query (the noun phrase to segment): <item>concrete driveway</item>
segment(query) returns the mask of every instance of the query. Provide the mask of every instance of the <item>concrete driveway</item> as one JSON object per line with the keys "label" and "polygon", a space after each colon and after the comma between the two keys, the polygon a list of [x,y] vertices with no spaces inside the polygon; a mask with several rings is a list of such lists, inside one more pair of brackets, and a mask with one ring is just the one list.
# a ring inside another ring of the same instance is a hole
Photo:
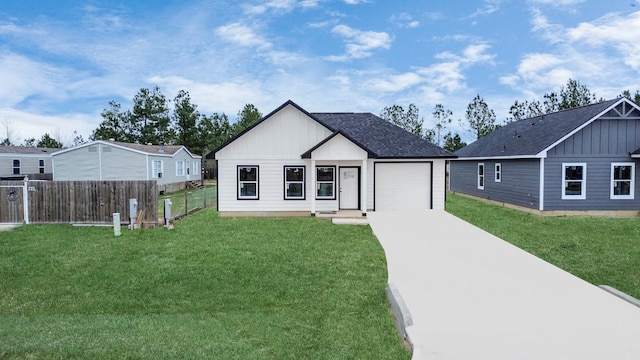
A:
{"label": "concrete driveway", "polygon": [[640,359],[640,312],[639,308],[443,211],[431,211],[420,213],[393,213],[371,212],[367,214],[370,226],[384,248],[388,264],[389,283],[395,285],[410,314],[413,323],[405,329],[414,348],[413,359],[574,359],[579,360],[594,359]]}

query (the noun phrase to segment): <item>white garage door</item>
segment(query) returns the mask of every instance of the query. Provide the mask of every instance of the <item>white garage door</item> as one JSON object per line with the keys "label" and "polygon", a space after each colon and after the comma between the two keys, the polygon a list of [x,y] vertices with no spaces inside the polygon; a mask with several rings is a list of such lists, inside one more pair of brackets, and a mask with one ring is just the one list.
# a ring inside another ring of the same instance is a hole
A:
{"label": "white garage door", "polygon": [[378,162],[374,164],[375,176],[375,186],[375,211],[416,211],[429,210],[431,207],[431,163],[382,163]]}

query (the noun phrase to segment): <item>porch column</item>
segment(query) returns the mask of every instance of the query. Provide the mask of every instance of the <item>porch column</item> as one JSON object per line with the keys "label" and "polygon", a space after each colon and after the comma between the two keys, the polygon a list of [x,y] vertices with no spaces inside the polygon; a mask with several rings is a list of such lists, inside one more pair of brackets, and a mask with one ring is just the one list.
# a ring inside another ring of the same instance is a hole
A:
{"label": "porch column", "polygon": [[367,165],[368,159],[364,159],[362,162],[361,175],[361,200],[360,204],[361,210],[363,216],[366,216],[367,208],[367,173],[368,173],[367,169]]}
{"label": "porch column", "polygon": [[311,187],[312,191],[310,195],[311,197],[311,215],[315,217],[316,209],[316,164],[315,159],[311,158],[311,170],[310,168],[311,175]]}

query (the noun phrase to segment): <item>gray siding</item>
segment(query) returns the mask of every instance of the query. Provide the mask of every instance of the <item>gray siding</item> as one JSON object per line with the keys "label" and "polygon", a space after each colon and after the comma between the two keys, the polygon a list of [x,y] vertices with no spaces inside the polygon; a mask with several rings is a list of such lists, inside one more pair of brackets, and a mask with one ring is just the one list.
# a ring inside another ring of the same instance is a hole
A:
{"label": "gray siding", "polygon": [[[609,119],[598,119],[549,151],[545,164],[545,210],[638,210],[640,206],[638,179],[638,163],[631,158],[629,154],[640,147],[640,122],[636,119]],[[610,199],[611,179],[611,166],[612,162],[632,162],[636,164],[635,175],[634,199]],[[562,199],[563,177],[562,163],[577,162],[586,163],[586,199]]]}
{"label": "gray siding", "polygon": [[146,155],[132,151],[127,150],[116,147],[103,144],[98,144],[100,148],[102,172],[102,180],[150,180],[146,175]]}
{"label": "gray siding", "polygon": [[28,154],[3,154],[0,158],[0,175],[13,175],[13,160],[20,160],[20,175],[40,174],[39,160],[44,160],[45,164],[45,173],[52,174],[52,159],[49,154],[42,156]]}
{"label": "gray siding", "polygon": [[[452,191],[497,201],[509,203],[529,208],[538,209],[539,205],[539,159],[524,159],[522,160],[453,160],[450,164],[450,187]],[[479,163],[484,163],[485,169],[485,175],[484,190],[477,188],[477,169]],[[495,163],[500,163],[502,168],[500,182],[495,181]]]}
{"label": "gray siding", "polygon": [[90,180],[99,180],[99,159],[98,144],[81,147],[62,153],[53,156],[53,170],[54,168],[53,178],[55,181]]}
{"label": "gray siding", "polygon": [[[548,158],[545,162],[545,210],[636,210],[640,209],[638,178],[638,165],[636,161],[634,199],[610,199],[611,177],[611,162],[633,162],[628,155],[616,157],[609,156],[579,155]],[[586,199],[562,199],[563,179],[563,163],[575,163],[586,163]]]}

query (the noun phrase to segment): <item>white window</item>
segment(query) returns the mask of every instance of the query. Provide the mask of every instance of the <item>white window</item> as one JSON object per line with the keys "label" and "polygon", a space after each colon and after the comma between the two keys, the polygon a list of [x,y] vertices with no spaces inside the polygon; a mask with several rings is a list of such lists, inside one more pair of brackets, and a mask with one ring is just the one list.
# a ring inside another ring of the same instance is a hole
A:
{"label": "white window", "polygon": [[563,163],[562,166],[563,170],[562,199],[586,199],[586,163]]}
{"label": "white window", "polygon": [[635,163],[611,163],[611,184],[610,199],[634,199],[634,185]]}
{"label": "white window", "polygon": [[501,182],[501,163],[496,163],[495,166],[495,182]]}
{"label": "white window", "polygon": [[182,160],[178,160],[180,161],[176,161],[176,176],[184,176],[184,161]]}
{"label": "white window", "polygon": [[153,160],[152,163],[152,178],[162,178],[163,174],[163,161],[159,160]]}
{"label": "white window", "polygon": [[335,167],[316,167],[316,199],[336,199],[335,188]]}
{"label": "white window", "polygon": [[39,161],[39,172],[40,174],[44,174],[45,172],[45,160],[41,159]]}
{"label": "white window", "polygon": [[19,175],[20,173],[20,160],[16,159],[14,159],[13,162],[13,174],[15,175]]}
{"label": "white window", "polygon": [[485,174],[484,163],[478,163],[477,172],[477,188],[481,190],[485,189],[484,188],[484,180]]}
{"label": "white window", "polygon": [[238,166],[237,170],[238,172],[238,200],[249,199],[259,199],[259,166]]}
{"label": "white window", "polygon": [[302,166],[284,166],[284,199],[289,200],[301,200],[305,199],[305,175],[304,170],[306,169]]}

